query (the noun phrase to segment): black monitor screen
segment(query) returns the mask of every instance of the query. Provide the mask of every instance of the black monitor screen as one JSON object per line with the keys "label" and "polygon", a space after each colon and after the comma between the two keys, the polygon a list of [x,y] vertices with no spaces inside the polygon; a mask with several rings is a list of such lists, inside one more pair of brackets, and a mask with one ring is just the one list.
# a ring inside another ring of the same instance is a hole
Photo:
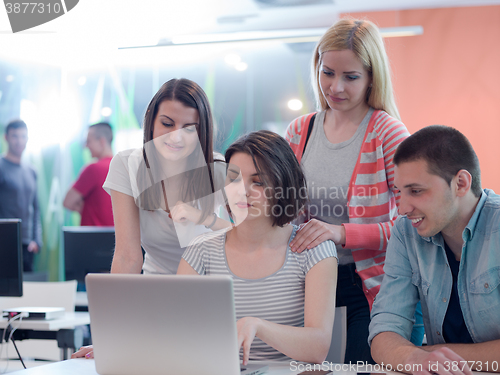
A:
{"label": "black monitor screen", "polygon": [[22,296],[23,293],[22,288],[22,254],[21,231],[21,219],[0,219],[0,296]]}
{"label": "black monitor screen", "polygon": [[115,236],[114,227],[97,227],[89,226],[75,227],[63,226],[64,244],[65,270],[65,276],[66,280],[72,280],[74,279],[78,281],[78,290],[85,290],[85,275],[88,273],[109,273],[110,271],[115,245]]}

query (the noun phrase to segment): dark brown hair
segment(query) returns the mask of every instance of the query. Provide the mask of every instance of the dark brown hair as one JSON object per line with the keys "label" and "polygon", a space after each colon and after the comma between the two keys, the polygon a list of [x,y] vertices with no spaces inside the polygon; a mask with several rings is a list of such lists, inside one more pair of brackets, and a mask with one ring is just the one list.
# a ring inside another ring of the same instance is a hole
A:
{"label": "dark brown hair", "polygon": [[429,173],[442,177],[450,186],[452,180],[460,170],[465,169],[472,175],[471,191],[476,197],[480,197],[482,192],[479,160],[472,146],[467,138],[457,130],[450,127],[439,125],[433,125],[424,128],[413,134],[402,142],[398,147],[393,159],[395,165],[420,160],[425,160],[427,164]]}
{"label": "dark brown hair", "polygon": [[27,131],[27,126],[25,122],[24,121],[19,119],[14,119],[16,120],[11,120],[7,125],[5,129],[5,134],[8,135],[9,131],[12,129],[21,129],[19,128],[26,129]]}
{"label": "dark brown hair", "polygon": [[[154,123],[161,103],[168,100],[178,101],[187,107],[197,109],[199,117],[199,122],[196,128],[203,155],[198,155],[197,150],[188,158],[204,158],[208,168],[199,168],[185,172],[185,180],[181,196],[182,202],[190,202],[213,193],[213,139],[213,119],[208,98],[202,88],[193,81],[186,79],[172,79],[162,85],[150,102],[144,117],[143,126],[144,130],[143,141],[144,146],[153,140]],[[146,155],[146,148],[143,146],[143,155],[145,166],[139,168],[138,175],[138,185],[144,183],[146,188],[149,181],[152,186],[145,189],[136,200],[139,207],[148,210],[160,209],[163,195],[161,183],[153,183],[151,175],[151,169],[160,171],[158,157],[153,153]],[[202,207],[203,214],[200,219],[202,223],[212,211],[208,207]]]}
{"label": "dark brown hair", "polygon": [[273,226],[283,226],[292,221],[300,214],[307,200],[307,190],[305,177],[301,167],[287,141],[276,133],[266,130],[259,130],[243,136],[230,145],[225,154],[226,163],[229,163],[233,154],[241,152],[251,156],[257,171],[266,188],[270,187],[271,195],[265,194],[271,207],[271,214],[273,218]]}
{"label": "dark brown hair", "polygon": [[89,130],[91,128],[95,129],[95,134],[97,138],[99,138],[104,137],[109,146],[110,145],[111,145],[113,139],[113,135],[112,128],[110,124],[106,122],[100,122],[89,126]]}

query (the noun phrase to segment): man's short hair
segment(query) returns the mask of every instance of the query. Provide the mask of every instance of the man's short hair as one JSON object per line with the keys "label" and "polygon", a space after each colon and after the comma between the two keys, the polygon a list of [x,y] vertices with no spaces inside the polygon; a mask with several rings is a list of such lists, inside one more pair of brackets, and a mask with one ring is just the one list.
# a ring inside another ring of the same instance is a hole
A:
{"label": "man's short hair", "polygon": [[100,122],[89,126],[89,130],[91,128],[95,129],[95,133],[96,137],[100,138],[104,137],[109,145],[111,145],[113,139],[113,135],[112,128],[110,124],[106,122]]}
{"label": "man's short hair", "polygon": [[418,160],[426,160],[428,167],[428,173],[442,177],[451,187],[451,181],[461,169],[465,169],[472,175],[471,191],[478,198],[482,193],[479,161],[475,152],[468,139],[456,129],[450,127],[439,125],[433,125],[424,128],[418,131],[403,141],[397,149],[393,160],[395,165]]}
{"label": "man's short hair", "polygon": [[27,131],[27,126],[25,122],[24,121],[19,119],[14,119],[16,120],[11,120],[7,125],[5,129],[5,134],[8,135],[9,131],[12,129],[21,129],[19,128],[26,129]]}

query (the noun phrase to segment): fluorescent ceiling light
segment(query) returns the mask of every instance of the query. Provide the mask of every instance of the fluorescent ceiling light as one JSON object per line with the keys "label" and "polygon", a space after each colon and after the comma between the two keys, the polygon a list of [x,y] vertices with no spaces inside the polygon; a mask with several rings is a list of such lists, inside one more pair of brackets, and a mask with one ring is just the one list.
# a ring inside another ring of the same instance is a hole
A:
{"label": "fluorescent ceiling light", "polygon": [[422,35],[423,33],[423,27],[419,25],[417,26],[394,27],[388,28],[381,28],[380,30],[383,37],[394,37],[411,36]]}
{"label": "fluorescent ceiling light", "polygon": [[207,34],[173,36],[170,43],[176,45],[183,44],[195,44],[214,43],[235,42],[252,41],[275,40],[284,40],[300,38],[316,38],[322,35],[326,30],[326,28],[317,28],[313,29],[282,30],[260,31],[254,31],[242,32]]}
{"label": "fluorescent ceiling light", "polygon": [[[200,44],[263,41],[280,41],[288,43],[309,42],[317,42],[328,28],[308,28],[306,29],[282,30],[256,31],[206,34],[184,35],[173,36],[170,40],[163,40],[155,45],[123,47],[119,49],[157,47],[162,47],[180,45],[193,45]],[[423,26],[405,26],[403,27],[381,28],[380,31],[383,37],[394,37],[419,35],[423,34]]]}

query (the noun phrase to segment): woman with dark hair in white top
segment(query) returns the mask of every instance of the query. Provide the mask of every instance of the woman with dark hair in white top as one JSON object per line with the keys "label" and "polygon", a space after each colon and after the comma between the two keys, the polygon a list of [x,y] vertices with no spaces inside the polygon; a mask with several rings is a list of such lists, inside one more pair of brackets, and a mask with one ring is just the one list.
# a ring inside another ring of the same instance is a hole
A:
{"label": "woman with dark hair in white top", "polygon": [[[111,267],[113,273],[175,274],[186,245],[198,235],[228,226],[228,222],[218,217],[219,208],[223,203],[222,193],[216,193],[223,187],[225,172],[225,163],[217,163],[214,159],[212,140],[213,136],[213,120],[207,96],[199,85],[187,79],[172,79],[161,86],[149,104],[144,117],[144,135],[142,148],[119,152],[111,161],[109,172],[103,188],[111,194],[116,237],[116,246]],[[93,358],[92,347],[84,347],[72,356]],[[141,247],[145,250],[144,260]]]}

